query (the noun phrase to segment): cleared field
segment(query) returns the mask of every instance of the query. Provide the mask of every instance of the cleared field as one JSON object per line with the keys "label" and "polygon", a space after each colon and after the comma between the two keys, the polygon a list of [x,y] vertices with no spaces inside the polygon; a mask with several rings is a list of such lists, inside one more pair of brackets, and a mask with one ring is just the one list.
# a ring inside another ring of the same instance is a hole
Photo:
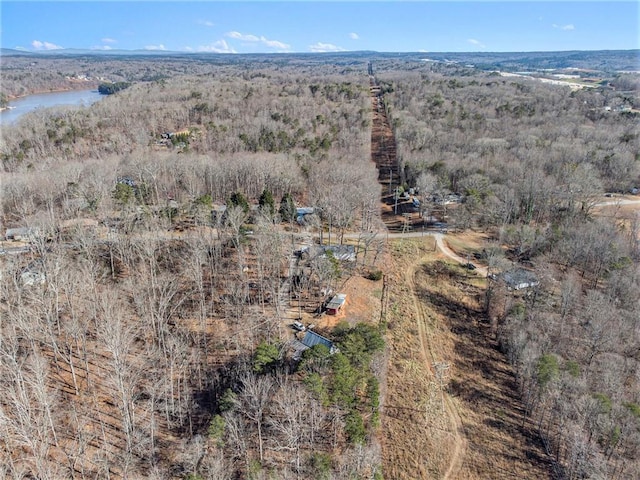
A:
{"label": "cleared field", "polygon": [[383,412],[383,462],[385,478],[457,478],[461,479],[502,478],[551,478],[551,469],[545,453],[529,425],[523,421],[523,408],[518,398],[514,373],[492,337],[490,325],[481,308],[484,293],[474,274],[470,276],[440,253],[433,252],[433,237],[421,240],[400,240],[393,243],[389,265],[388,362],[386,397]]}

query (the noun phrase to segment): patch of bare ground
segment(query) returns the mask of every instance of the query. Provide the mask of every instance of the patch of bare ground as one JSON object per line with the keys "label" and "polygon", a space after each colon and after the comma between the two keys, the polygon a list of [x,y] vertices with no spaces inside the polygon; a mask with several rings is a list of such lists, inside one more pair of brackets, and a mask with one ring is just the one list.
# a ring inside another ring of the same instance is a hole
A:
{"label": "patch of bare ground", "polygon": [[392,260],[389,264],[388,354],[389,358],[385,400],[382,419],[383,433],[383,466],[385,478],[505,479],[509,478],[552,479],[550,464],[532,429],[523,424],[522,406],[519,400],[513,371],[493,338],[481,307],[484,293],[473,275],[468,275],[457,265],[445,263],[440,254],[433,252],[433,238],[418,240],[402,240],[392,244]]}
{"label": "patch of bare ground", "polygon": [[347,299],[342,313],[352,324],[378,322],[380,314],[380,298],[382,294],[383,281],[372,281],[357,275],[349,278],[342,286],[340,291],[347,294]]}
{"label": "patch of bare ground", "polygon": [[640,232],[638,228],[638,224],[640,219],[640,198],[637,196],[622,196],[611,199],[605,197],[605,201],[596,205],[592,212],[594,216],[599,217],[611,218],[615,220],[620,227],[631,234],[635,234],[638,239],[640,239]]}

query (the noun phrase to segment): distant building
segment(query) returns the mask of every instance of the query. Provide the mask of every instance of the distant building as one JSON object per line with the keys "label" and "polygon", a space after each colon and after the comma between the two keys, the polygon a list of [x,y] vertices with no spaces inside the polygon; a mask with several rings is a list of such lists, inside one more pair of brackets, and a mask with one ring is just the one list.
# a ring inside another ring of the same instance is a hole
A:
{"label": "distant building", "polygon": [[333,256],[333,257],[341,261],[355,261],[356,257],[355,245],[313,245],[311,246],[306,246],[297,251],[296,255],[300,257],[306,256],[310,259],[318,257],[326,256],[329,251]]}
{"label": "distant building", "polygon": [[321,246],[324,255],[328,252],[332,252],[333,256],[337,259],[341,261],[356,261],[356,253],[354,245],[328,245],[326,246]]}
{"label": "distant building", "polygon": [[5,237],[6,240],[17,241],[26,241],[26,242],[34,240],[37,233],[35,229],[24,227],[17,228],[11,228],[6,230]]}
{"label": "distant building", "polygon": [[226,205],[214,205],[212,208],[211,213],[211,217],[213,222],[222,221],[226,215],[227,207]]}
{"label": "distant building", "polygon": [[45,274],[41,272],[29,271],[25,271],[21,273],[20,278],[21,284],[24,286],[32,286],[41,285],[45,283],[46,279]]}
{"label": "distant building", "polygon": [[501,276],[507,286],[511,290],[519,290],[534,287],[539,285],[538,279],[534,272],[520,268],[504,272]]}
{"label": "distant building", "polygon": [[46,282],[46,278],[41,261],[37,261],[32,263],[21,271],[20,276],[20,282],[22,286],[26,286],[30,287],[33,286],[42,285]]}
{"label": "distant building", "polygon": [[123,184],[129,186],[133,188],[137,188],[137,184],[136,183],[132,178],[128,177],[119,177],[115,180],[117,184]]}
{"label": "distant building", "polygon": [[62,230],[75,229],[73,228],[84,229],[94,229],[98,228],[99,224],[98,220],[87,218],[76,218],[65,220],[60,222],[59,228]]}
{"label": "distant building", "polygon": [[329,302],[326,307],[327,314],[332,315],[336,315],[343,307],[346,301],[346,294],[340,293],[334,296]]}
{"label": "distant building", "polygon": [[297,207],[296,210],[296,215],[298,216],[302,216],[310,214],[313,214],[316,210],[312,207]]}
{"label": "distant building", "polygon": [[306,217],[315,213],[315,209],[312,207],[297,207],[296,210],[296,220],[298,224],[303,225],[306,223]]}
{"label": "distant building", "polygon": [[316,345],[320,344],[325,346],[329,349],[329,353],[332,355],[339,352],[338,347],[330,340],[310,330],[307,330],[302,341],[295,339],[290,343],[290,346],[293,351],[292,358],[297,361],[301,359],[303,352]]}

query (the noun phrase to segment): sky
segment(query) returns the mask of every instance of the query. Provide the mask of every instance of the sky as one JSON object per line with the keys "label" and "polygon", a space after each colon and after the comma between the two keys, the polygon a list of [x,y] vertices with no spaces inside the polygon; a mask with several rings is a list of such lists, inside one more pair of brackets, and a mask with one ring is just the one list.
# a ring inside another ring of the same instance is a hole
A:
{"label": "sky", "polygon": [[245,53],[371,51],[388,52],[494,52],[640,49],[639,20],[639,1],[476,1],[289,1],[150,1],[130,2],[88,1],[1,1],[0,6],[0,47],[38,51],[71,48],[102,50],[160,50],[190,52]]}

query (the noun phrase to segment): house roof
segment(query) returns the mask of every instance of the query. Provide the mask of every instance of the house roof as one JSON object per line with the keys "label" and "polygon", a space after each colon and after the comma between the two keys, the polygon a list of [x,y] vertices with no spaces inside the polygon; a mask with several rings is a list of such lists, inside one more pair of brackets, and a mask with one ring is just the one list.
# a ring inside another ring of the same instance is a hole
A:
{"label": "house roof", "polygon": [[338,309],[345,303],[346,299],[346,294],[342,293],[335,295],[326,306],[327,309]]}
{"label": "house roof", "polygon": [[507,271],[502,274],[502,277],[507,285],[511,288],[516,289],[526,288],[538,285],[539,283],[538,279],[534,272],[520,268],[515,269]]}
{"label": "house roof", "polygon": [[292,348],[294,353],[293,352],[292,358],[295,360],[300,360],[304,351],[308,349],[309,347],[297,340],[293,340],[290,344],[291,348]]}
{"label": "house roof", "polygon": [[331,251],[334,257],[339,260],[344,261],[355,261],[355,245],[328,245],[326,246],[321,246],[323,253]]}
{"label": "house roof", "polygon": [[11,239],[17,237],[31,237],[35,236],[38,232],[35,228],[27,227],[19,227],[15,228],[10,228],[6,230],[5,237],[7,239]]}
{"label": "house roof", "polygon": [[6,236],[19,234],[20,235],[26,235],[32,232],[32,229],[31,229],[27,227],[18,227],[14,228],[10,228],[6,230]]}
{"label": "house roof", "polygon": [[355,261],[356,256],[355,247],[354,245],[310,245],[308,246],[304,246],[300,249],[300,253],[307,253],[311,259],[313,258],[325,256],[330,251],[335,258],[341,261]]}
{"label": "house roof", "polygon": [[316,345],[321,344],[326,346],[331,351],[334,347],[333,342],[326,338],[308,329],[302,341],[304,345],[310,348]]}
{"label": "house roof", "polygon": [[309,214],[313,214],[315,210],[314,207],[297,207],[296,210],[296,215],[301,216],[307,215]]}

